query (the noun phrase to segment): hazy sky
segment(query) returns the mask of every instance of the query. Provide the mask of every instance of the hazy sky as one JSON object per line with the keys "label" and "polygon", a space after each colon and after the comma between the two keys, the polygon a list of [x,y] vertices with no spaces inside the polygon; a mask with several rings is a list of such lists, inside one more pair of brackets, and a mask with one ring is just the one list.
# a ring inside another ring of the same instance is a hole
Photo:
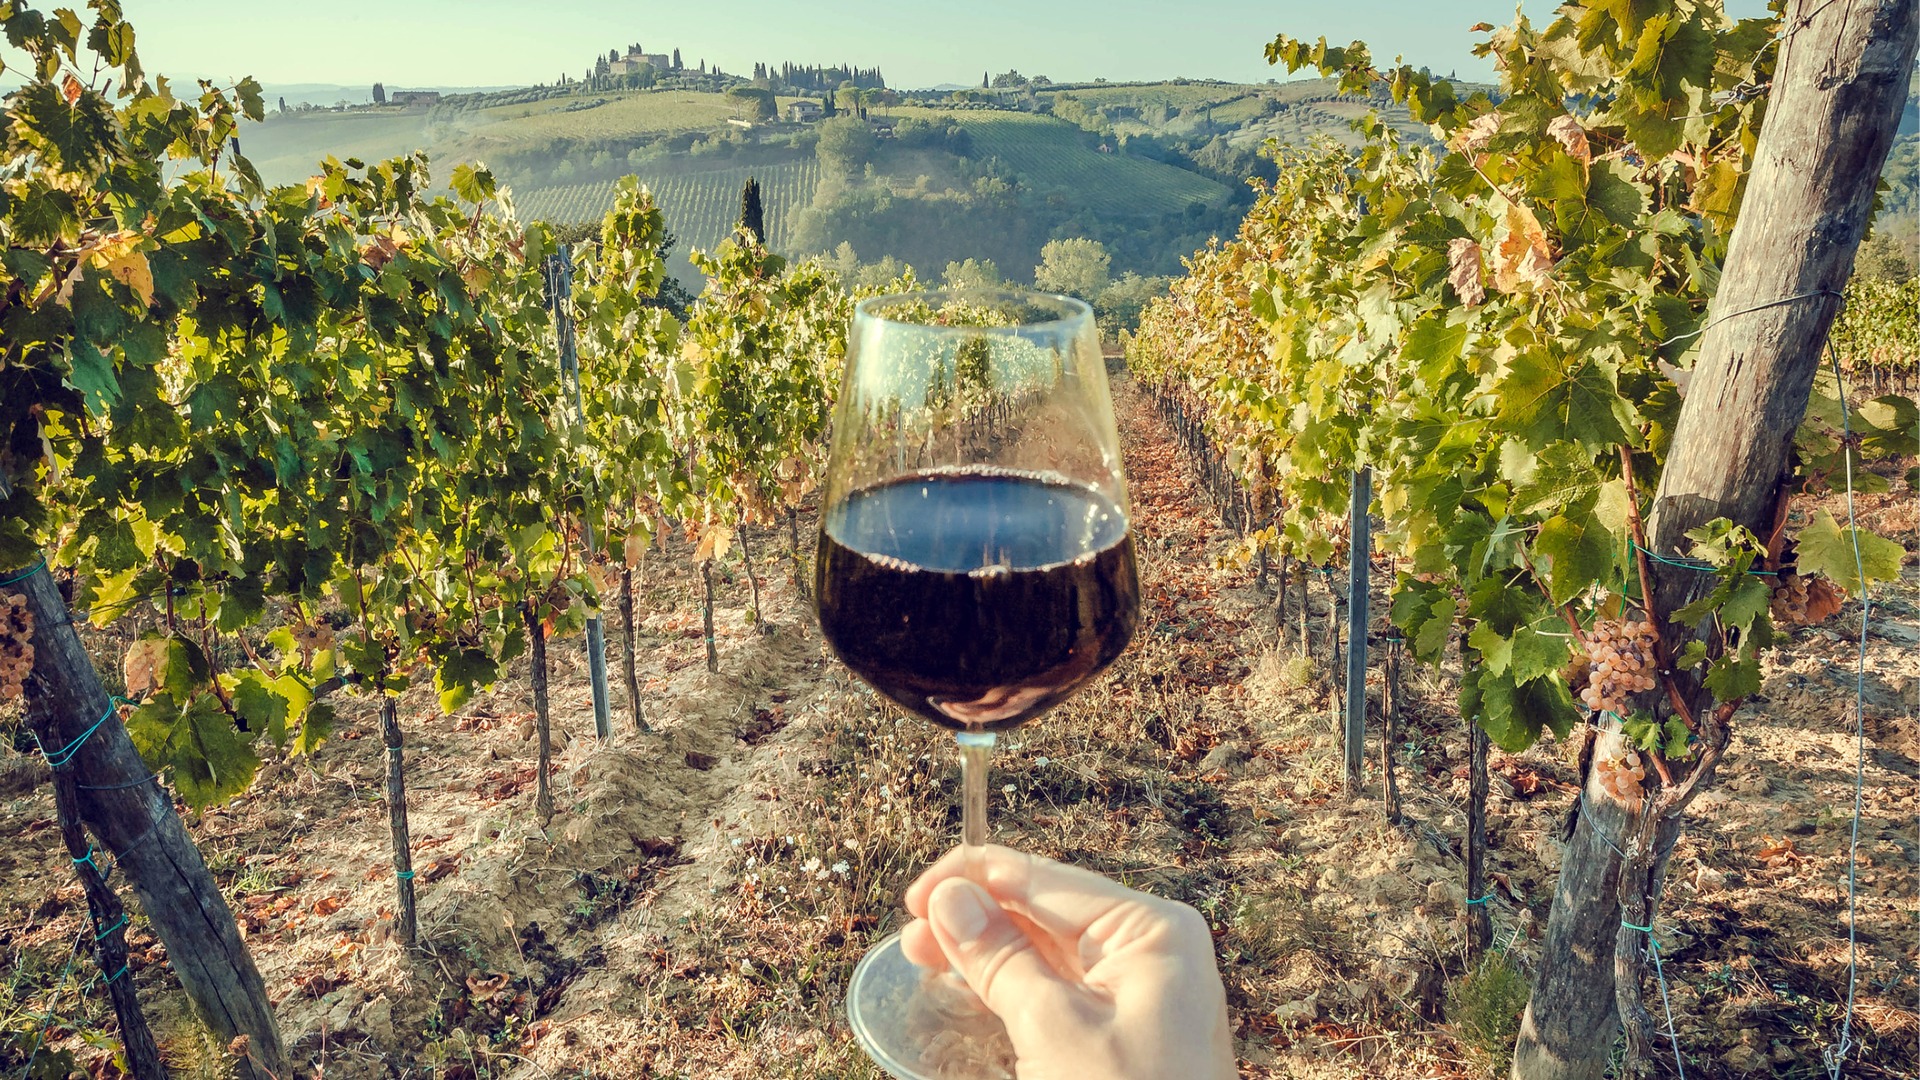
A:
{"label": "hazy sky", "polygon": [[[972,0],[968,3],[735,0],[647,4],[623,0],[124,0],[148,71],[227,78],[250,74],[269,84],[509,85],[550,81],[562,70],[578,75],[597,53],[638,40],[649,52],[681,48],[688,66],[704,59],[729,71],[749,72],[755,61],[879,65],[892,85],[907,88],[978,81],[983,70],[1044,74],[1058,81],[1159,79],[1179,76],[1254,81],[1286,76],[1265,64],[1261,49],[1278,32],[1339,42],[1366,39],[1382,62],[1396,56],[1467,77],[1486,77],[1492,69],[1471,55],[1476,21],[1507,22],[1514,8],[1504,0],[1169,0]],[[1748,17],[1763,13],[1763,0],[1729,0],[1730,12]],[[1554,3],[1530,0],[1525,8],[1536,20],[1551,15]]]}

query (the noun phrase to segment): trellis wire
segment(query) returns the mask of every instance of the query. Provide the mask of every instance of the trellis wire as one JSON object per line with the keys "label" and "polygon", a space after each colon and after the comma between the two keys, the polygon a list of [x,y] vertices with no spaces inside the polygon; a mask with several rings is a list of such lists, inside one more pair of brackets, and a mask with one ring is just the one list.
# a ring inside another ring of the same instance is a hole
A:
{"label": "trellis wire", "polygon": [[1653,961],[1666,1020],[1666,1035],[1670,1038],[1677,1072],[1683,1080],[1686,1075],[1681,1051],[1671,1009],[1668,988],[1664,975],[1658,941],[1654,934],[1652,921],[1645,927],[1627,922],[1623,919],[1621,924],[1623,928],[1647,934],[1649,954]]}
{"label": "trellis wire", "polygon": [[1736,310],[1714,318],[1699,328],[1667,339],[1654,346],[1655,352],[1672,344],[1702,335],[1716,326],[1738,316],[1818,296],[1829,296],[1844,299],[1843,294],[1832,289],[1817,289]]}
{"label": "trellis wire", "polygon": [[1858,971],[1857,930],[1857,855],[1863,800],[1865,762],[1864,707],[1867,639],[1871,607],[1870,588],[1866,582],[1855,514],[1855,496],[1852,464],[1850,410],[1847,404],[1846,385],[1830,342],[1827,352],[1835,377],[1842,418],[1844,471],[1849,532],[1856,565],[1856,580],[1860,583],[1862,606],[1856,673],[1856,699],[1854,707],[1856,766],[1847,871],[1848,917],[1848,982],[1846,1006],[1839,1040],[1831,1047],[1823,1048],[1822,1057],[1830,1080],[1840,1080],[1848,1053],[1852,1050],[1851,1023],[1854,1014]]}

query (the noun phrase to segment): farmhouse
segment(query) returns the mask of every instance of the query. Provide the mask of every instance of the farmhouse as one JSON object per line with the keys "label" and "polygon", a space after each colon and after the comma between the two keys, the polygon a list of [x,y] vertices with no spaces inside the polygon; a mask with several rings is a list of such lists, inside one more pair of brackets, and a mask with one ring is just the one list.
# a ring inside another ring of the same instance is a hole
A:
{"label": "farmhouse", "polygon": [[822,106],[817,102],[803,99],[792,102],[788,108],[788,119],[794,122],[803,123],[817,121],[823,116]]}
{"label": "farmhouse", "polygon": [[400,106],[434,105],[439,103],[441,96],[439,91],[396,91],[389,94],[388,99],[389,104]]}

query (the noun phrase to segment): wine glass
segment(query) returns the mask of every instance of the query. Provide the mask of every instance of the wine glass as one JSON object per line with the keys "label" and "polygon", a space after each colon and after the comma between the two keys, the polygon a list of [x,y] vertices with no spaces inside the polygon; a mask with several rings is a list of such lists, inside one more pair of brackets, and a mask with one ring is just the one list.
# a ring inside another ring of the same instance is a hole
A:
{"label": "wine glass", "polygon": [[[962,762],[963,843],[968,876],[981,884],[988,760],[996,733],[1029,721],[1086,685],[1122,652],[1134,634],[1139,587],[1116,426],[1092,311],[1079,300],[1030,292],[963,290],[880,296],[855,308],[842,389],[835,413],[821,520],[816,594],[823,634],[843,663],[908,713],[955,731]],[[897,933],[870,949],[854,972],[847,1006],[852,1028],[871,1058],[899,1080],[1011,1080],[1013,1059],[1003,1026],[954,975],[929,975],[904,957]]]}

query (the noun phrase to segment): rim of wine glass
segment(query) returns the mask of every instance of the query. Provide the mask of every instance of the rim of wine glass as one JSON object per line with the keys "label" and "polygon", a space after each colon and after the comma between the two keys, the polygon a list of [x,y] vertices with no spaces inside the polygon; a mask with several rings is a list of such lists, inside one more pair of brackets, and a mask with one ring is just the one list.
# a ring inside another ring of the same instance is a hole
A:
{"label": "rim of wine glass", "polygon": [[[950,332],[970,334],[994,333],[1017,334],[1094,320],[1094,313],[1090,305],[1080,299],[1062,294],[1015,288],[940,288],[879,295],[857,302],[855,313],[864,319],[931,332]],[[931,307],[940,307],[934,298],[969,298],[973,297],[1031,301],[1046,301],[1067,308],[1066,313],[1057,318],[1002,326],[968,326],[916,323],[888,317],[877,310],[882,306],[928,300]]]}

